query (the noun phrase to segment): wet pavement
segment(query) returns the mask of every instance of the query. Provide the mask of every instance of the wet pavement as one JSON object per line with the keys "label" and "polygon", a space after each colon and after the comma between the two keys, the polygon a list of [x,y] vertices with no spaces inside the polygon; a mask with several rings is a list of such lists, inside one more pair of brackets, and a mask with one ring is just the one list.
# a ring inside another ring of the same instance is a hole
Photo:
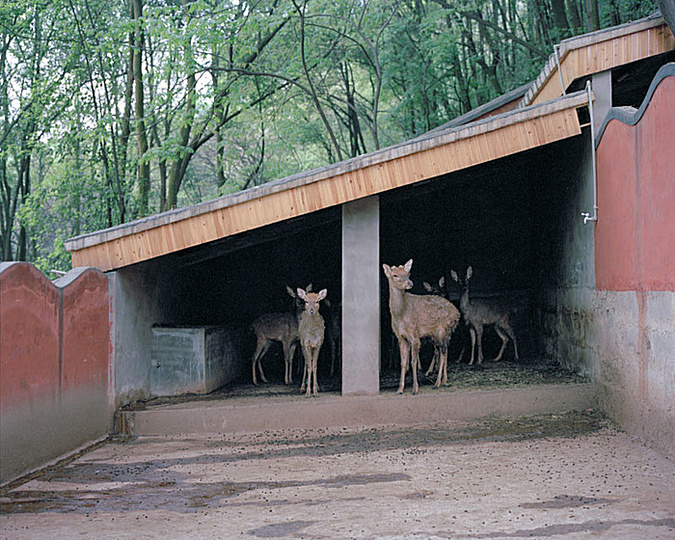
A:
{"label": "wet pavement", "polygon": [[592,411],[581,412],[521,418],[492,418],[474,422],[355,428],[296,430],[258,433],[171,437],[146,437],[107,443],[61,467],[46,470],[43,474],[0,495],[0,539],[141,538],[344,538],[377,539],[610,538],[675,539],[675,461],[661,455],[621,432]]}

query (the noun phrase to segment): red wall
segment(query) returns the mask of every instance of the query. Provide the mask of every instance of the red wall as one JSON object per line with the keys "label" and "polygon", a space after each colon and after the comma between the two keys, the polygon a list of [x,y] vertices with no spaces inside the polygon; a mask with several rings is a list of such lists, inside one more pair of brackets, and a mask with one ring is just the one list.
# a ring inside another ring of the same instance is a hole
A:
{"label": "red wall", "polygon": [[63,290],[63,338],[62,342],[63,364],[61,386],[64,391],[74,388],[90,387],[100,389],[108,389],[108,371],[110,351],[110,319],[108,309],[108,279],[98,271],[88,270],[74,282]]}
{"label": "red wall", "polygon": [[598,290],[626,291],[631,290],[660,291],[675,291],[675,75],[663,79],[654,92],[640,120],[633,127],[615,119],[609,120],[597,151],[598,195],[599,216],[595,234],[596,268],[596,286]]}
{"label": "red wall", "polygon": [[59,319],[60,304],[59,292],[40,271],[28,264],[16,264],[11,266],[0,275],[0,407],[4,411],[13,404],[30,402],[35,399],[57,399],[59,392]]}
{"label": "red wall", "polygon": [[0,485],[108,433],[111,413],[109,394],[110,327],[108,278],[96,269],[76,269],[54,284],[32,265],[25,263],[3,263],[0,267],[0,438]]}

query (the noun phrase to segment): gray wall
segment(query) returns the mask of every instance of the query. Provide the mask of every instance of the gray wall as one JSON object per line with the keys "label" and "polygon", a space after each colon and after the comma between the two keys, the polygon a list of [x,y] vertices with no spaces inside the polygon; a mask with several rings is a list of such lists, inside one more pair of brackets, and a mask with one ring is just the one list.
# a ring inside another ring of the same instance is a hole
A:
{"label": "gray wall", "polygon": [[379,393],[380,337],[380,275],[379,246],[380,230],[379,197],[369,197],[343,206],[342,235],[342,315],[342,344],[343,358],[342,381],[342,393],[346,395],[365,394],[375,394]]}
{"label": "gray wall", "polygon": [[590,376],[594,376],[596,369],[596,349],[594,331],[595,306],[594,226],[592,222],[584,224],[581,212],[593,212],[593,185],[590,135],[586,129],[582,138],[575,139],[574,143],[561,148],[549,147],[542,156],[543,167],[541,180],[538,247],[539,285],[536,296],[535,325],[537,329],[543,357],[573,371]]}

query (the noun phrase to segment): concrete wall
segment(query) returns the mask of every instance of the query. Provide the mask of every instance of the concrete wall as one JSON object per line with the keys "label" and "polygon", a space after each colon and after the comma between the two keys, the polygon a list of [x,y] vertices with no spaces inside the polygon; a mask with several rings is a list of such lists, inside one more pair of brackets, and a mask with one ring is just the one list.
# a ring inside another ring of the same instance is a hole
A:
{"label": "concrete wall", "polygon": [[153,340],[150,374],[150,391],[153,396],[172,396],[191,393],[198,394],[207,394],[243,376],[244,366],[238,357],[239,344],[243,337],[238,335],[232,326],[171,327],[161,326],[152,328]]}
{"label": "concrete wall", "polygon": [[0,271],[0,483],[4,483],[46,463],[87,443],[107,435],[111,426],[112,410],[108,389],[110,345],[108,279],[95,269],[75,269],[53,284],[32,265],[25,263],[1,263]]}
{"label": "concrete wall", "polygon": [[597,313],[596,327],[599,356],[597,377],[601,390],[601,400],[604,410],[623,427],[671,455],[675,455],[675,312],[675,229],[672,218],[675,198],[675,64],[663,67],[657,75],[640,109],[612,109],[599,136],[598,151],[599,219],[595,232],[596,254]]}
{"label": "concrete wall", "polygon": [[[204,386],[201,391],[206,392],[213,390],[212,380],[217,380],[224,384],[248,372],[242,361],[248,337],[241,325],[229,323],[220,316],[209,318],[207,314],[198,315],[186,320],[180,318],[182,308],[194,308],[200,297],[207,306],[212,298],[222,292],[209,287],[201,277],[188,270],[181,271],[159,261],[142,264],[110,273],[110,293],[112,309],[112,387],[114,395],[114,405],[116,409],[133,402],[146,400],[161,395],[168,395],[167,388],[174,387],[173,395],[198,391],[198,387],[186,386],[182,380],[184,374],[181,369],[172,369],[158,382],[153,361],[153,329],[159,326],[177,326],[177,321],[185,328],[200,328],[211,327],[202,337],[202,351],[193,358],[209,356],[209,363],[202,365]],[[180,301],[185,294],[183,289],[185,282],[193,283],[196,288],[190,307]],[[198,363],[187,361],[186,370],[197,369]],[[174,368],[181,360],[174,354]]]}
{"label": "concrete wall", "polygon": [[157,263],[149,263],[110,273],[110,293],[112,308],[112,335],[113,347],[112,370],[112,384],[116,409],[131,402],[147,399],[152,397],[150,379],[153,336],[152,331],[153,325],[166,323],[165,316],[167,309],[165,302],[171,294],[171,289],[166,284],[171,269],[158,267]]}
{"label": "concrete wall", "polygon": [[342,390],[343,395],[374,394],[379,393],[380,359],[380,289],[379,200],[376,196],[343,205],[342,268],[342,349],[343,353]]}
{"label": "concrete wall", "polygon": [[540,201],[536,264],[539,272],[534,327],[539,334],[540,348],[543,357],[573,371],[592,376],[595,370],[594,305],[595,288],[594,269],[594,240],[592,223],[584,224],[581,212],[593,211],[593,186],[590,131],[586,129],[582,135],[562,148],[552,147],[542,151],[539,158],[541,188],[538,195]]}

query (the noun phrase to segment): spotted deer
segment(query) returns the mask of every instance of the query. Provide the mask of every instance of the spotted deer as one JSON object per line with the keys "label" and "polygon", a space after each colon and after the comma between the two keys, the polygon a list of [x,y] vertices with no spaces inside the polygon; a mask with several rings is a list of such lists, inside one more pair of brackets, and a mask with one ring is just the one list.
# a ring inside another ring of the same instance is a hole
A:
{"label": "spotted deer", "polygon": [[406,373],[408,365],[412,366],[413,394],[417,394],[419,390],[417,371],[419,360],[420,341],[424,337],[430,337],[439,353],[439,368],[435,388],[447,383],[447,364],[448,346],[451,336],[459,321],[460,314],[456,307],[446,299],[436,295],[416,295],[406,292],[414,286],[409,274],[414,260],[410,259],[402,266],[391,266],[383,264],[384,273],[388,280],[389,290],[389,304],[392,329],[399,342],[401,365],[401,374],[399,387],[397,393],[402,394],[404,390]]}
{"label": "spotted deer", "polygon": [[327,289],[323,289],[318,293],[310,293],[298,287],[297,296],[304,301],[304,309],[298,317],[298,327],[299,339],[305,362],[301,392],[306,392],[307,397],[318,394],[317,367],[319,353],[324,340],[325,328],[324,320],[319,311],[319,303],[327,296]]}
{"label": "spotted deer", "polygon": [[471,300],[469,296],[469,281],[472,275],[472,269],[470,265],[466,271],[465,278],[461,279],[455,271],[451,269],[451,278],[461,286],[460,309],[470,330],[472,347],[469,365],[474,364],[474,354],[477,342],[477,363],[481,364],[483,360],[482,339],[484,327],[493,325],[502,342],[499,352],[494,360],[496,362],[501,359],[509,338],[513,343],[516,361],[519,357],[516,338],[511,323],[511,309],[496,302],[483,299],[477,299]]}

